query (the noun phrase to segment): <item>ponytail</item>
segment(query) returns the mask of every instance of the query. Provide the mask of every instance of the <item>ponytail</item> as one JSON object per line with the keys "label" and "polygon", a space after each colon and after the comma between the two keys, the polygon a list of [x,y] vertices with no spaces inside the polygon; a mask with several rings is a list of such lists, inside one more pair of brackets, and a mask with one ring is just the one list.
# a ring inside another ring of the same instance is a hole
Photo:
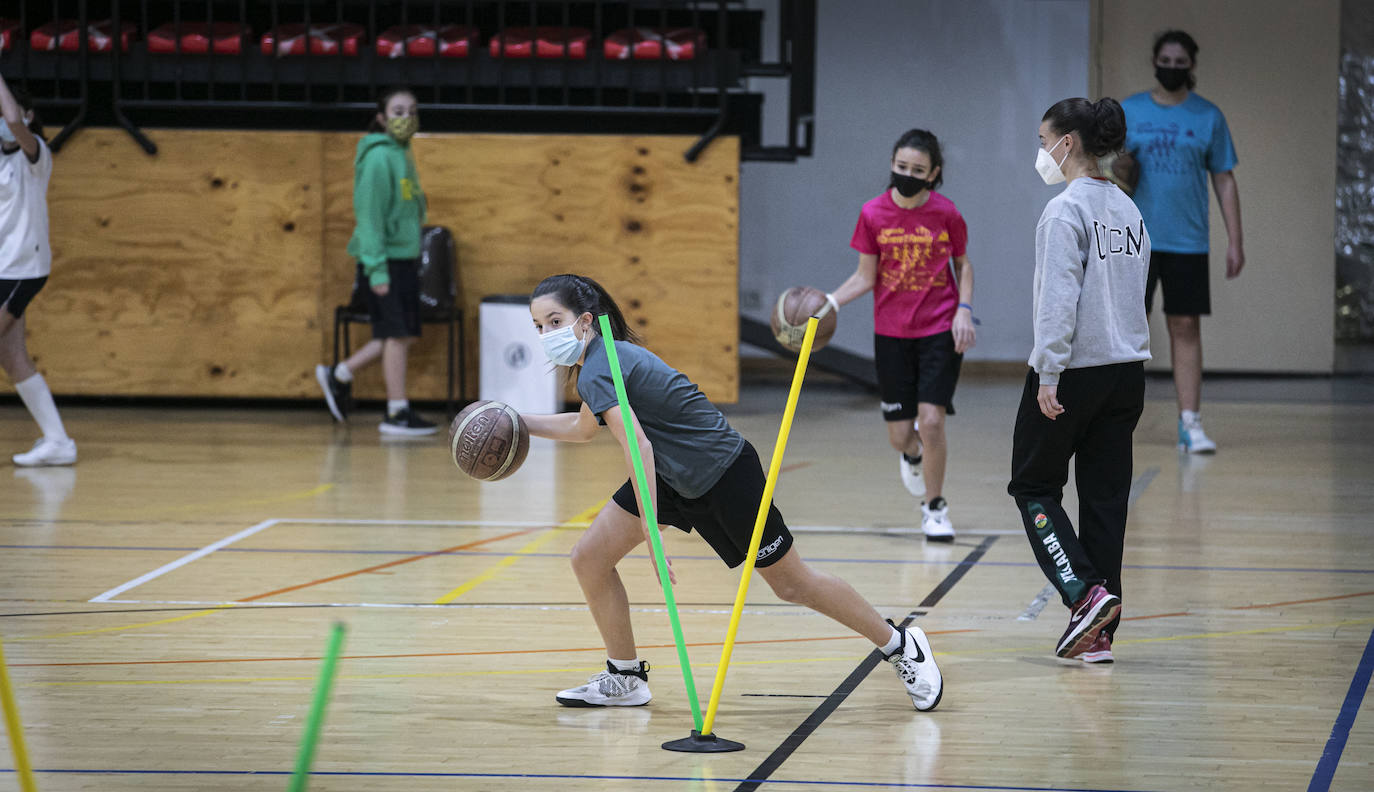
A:
{"label": "ponytail", "polygon": [[1042,117],[1042,121],[1048,121],[1055,135],[1077,134],[1085,151],[1096,158],[1120,150],[1126,139],[1126,124],[1124,112],[1120,104],[1113,98],[1105,97],[1094,103],[1084,98],[1065,99],[1052,106]]}
{"label": "ponytail", "polygon": [[[531,295],[531,300],[543,296],[551,296],[578,316],[590,312],[595,318],[604,313],[609,317],[613,340],[627,341],[643,346],[642,339],[629,325],[618,305],[605,289],[593,279],[575,274],[562,274],[547,277],[539,283]],[[600,320],[593,322],[593,330],[600,336]]]}

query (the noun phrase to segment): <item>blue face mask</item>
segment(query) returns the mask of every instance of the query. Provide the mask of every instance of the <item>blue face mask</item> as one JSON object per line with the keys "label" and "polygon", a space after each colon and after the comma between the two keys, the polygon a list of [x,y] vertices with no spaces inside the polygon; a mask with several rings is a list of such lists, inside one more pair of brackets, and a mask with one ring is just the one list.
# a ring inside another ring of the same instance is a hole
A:
{"label": "blue face mask", "polygon": [[540,338],[543,349],[549,360],[556,365],[563,366],[571,366],[576,364],[581,357],[587,343],[593,335],[589,326],[586,330],[583,337],[579,339],[575,334],[576,324],[543,333]]}

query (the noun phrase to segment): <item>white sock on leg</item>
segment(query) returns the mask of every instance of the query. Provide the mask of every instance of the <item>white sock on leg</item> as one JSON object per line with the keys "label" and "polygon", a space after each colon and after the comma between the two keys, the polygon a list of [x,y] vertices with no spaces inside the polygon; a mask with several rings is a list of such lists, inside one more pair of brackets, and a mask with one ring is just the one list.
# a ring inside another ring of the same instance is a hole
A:
{"label": "white sock on leg", "polygon": [[881,651],[884,656],[890,656],[902,646],[903,634],[893,626],[891,636],[886,644],[881,647]]}
{"label": "white sock on leg", "polygon": [[341,362],[334,367],[333,376],[341,382],[348,383],[353,381],[353,374],[345,362]]}
{"label": "white sock on leg", "polygon": [[21,382],[15,384],[15,388],[24,404],[37,423],[45,438],[59,441],[68,439],[64,426],[57,409],[50,390],[41,374],[35,374]]}
{"label": "white sock on leg", "polygon": [[638,671],[640,667],[640,660],[637,658],[633,660],[619,660],[612,658],[607,658],[612,666],[621,671]]}
{"label": "white sock on leg", "polygon": [[387,413],[390,417],[396,415],[409,407],[408,399],[403,399],[399,400],[387,400]]}

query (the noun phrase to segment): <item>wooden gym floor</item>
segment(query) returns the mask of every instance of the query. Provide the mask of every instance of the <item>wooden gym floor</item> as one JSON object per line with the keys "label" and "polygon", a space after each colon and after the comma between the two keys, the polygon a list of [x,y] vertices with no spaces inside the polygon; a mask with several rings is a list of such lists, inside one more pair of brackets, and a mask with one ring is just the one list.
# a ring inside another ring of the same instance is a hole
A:
{"label": "wooden gym floor", "polygon": [[[885,664],[864,675],[870,645],[825,618],[779,602],[757,577],[751,587],[715,733],[747,744],[743,753],[686,756],[659,748],[693,726],[660,593],[642,553],[623,565],[655,697],[647,708],[579,711],[556,706],[553,693],[586,680],[605,658],[565,558],[587,517],[625,476],[613,440],[556,448],[538,442],[515,478],[485,486],[459,478],[440,441],[382,442],[371,413],[334,427],[323,409],[71,406],[63,412],[82,457],[77,468],[0,471],[0,629],[40,790],[277,790],[286,788],[331,622],[346,622],[348,633],[311,780],[311,790],[769,790],[894,789],[1037,790],[1374,789],[1374,696],[1366,696],[1374,654],[1374,388],[1354,380],[1208,380],[1204,417],[1221,453],[1206,459],[1176,453],[1171,386],[1156,378],[1136,439],[1136,481],[1126,557],[1126,615],[1111,668],[1053,658],[1067,610],[1038,597],[1045,586],[1004,489],[1019,379],[966,376],[948,429],[953,454],[947,493],[959,538],[953,546],[927,546],[919,535],[915,504],[900,486],[873,395],[817,376],[805,388],[776,496],[806,559],[849,580],[890,618],[915,617],[930,634],[947,682],[938,711],[918,714]],[[676,594],[704,708],[738,581],[697,537],[665,533],[680,579]],[[754,376],[727,416],[769,459],[785,397],[785,376]],[[5,455],[27,448],[34,431],[22,407],[0,405]],[[0,790],[19,788],[9,751],[0,751]]]}

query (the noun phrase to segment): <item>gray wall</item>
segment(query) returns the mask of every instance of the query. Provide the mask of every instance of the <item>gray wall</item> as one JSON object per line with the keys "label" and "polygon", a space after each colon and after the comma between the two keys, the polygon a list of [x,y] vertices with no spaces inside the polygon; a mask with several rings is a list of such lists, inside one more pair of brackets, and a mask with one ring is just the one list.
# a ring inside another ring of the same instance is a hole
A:
{"label": "gray wall", "polygon": [[[816,141],[815,155],[789,164],[746,162],[741,173],[740,302],[744,315],[766,321],[773,301],[787,287],[805,284],[832,291],[854,270],[858,255],[848,245],[862,203],[878,194],[887,181],[892,143],[909,127],[926,127],[940,137],[945,157],[945,183],[941,191],[954,201],[969,223],[969,255],[975,270],[975,314],[983,321],[970,360],[1025,360],[1031,345],[1030,308],[1034,228],[1043,206],[1061,187],[1045,187],[1034,170],[1037,126],[1045,109],[1061,98],[1087,95],[1090,66],[1089,0],[819,0]],[[845,307],[833,345],[866,357],[872,357],[872,299],[866,296]],[[786,98],[778,93],[767,98],[770,142],[781,142]],[[775,19],[775,3],[753,2]]]}

